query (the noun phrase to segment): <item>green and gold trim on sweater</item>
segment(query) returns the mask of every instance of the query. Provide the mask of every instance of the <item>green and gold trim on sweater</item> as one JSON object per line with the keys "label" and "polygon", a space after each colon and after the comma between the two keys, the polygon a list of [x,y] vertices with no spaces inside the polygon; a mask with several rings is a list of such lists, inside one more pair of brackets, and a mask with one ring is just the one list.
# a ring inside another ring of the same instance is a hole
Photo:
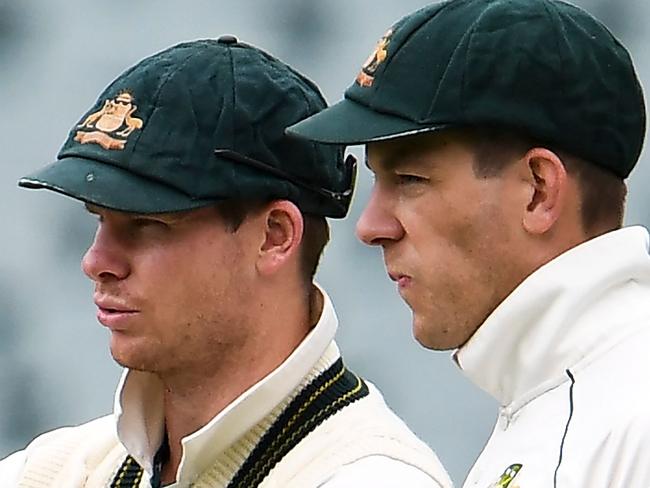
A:
{"label": "green and gold trim on sweater", "polygon": [[126,460],[124,461],[109,488],[134,488],[139,486],[143,476],[144,471],[141,467],[131,456],[127,456]]}
{"label": "green and gold trim on sweater", "polygon": [[[345,367],[340,357],[332,366],[318,376],[310,383],[291,401],[257,443],[227,486],[231,488],[251,488],[259,485],[279,461],[305,437],[324,421],[351,403],[368,395],[369,391],[364,381]],[[143,470],[132,457],[128,456],[114,478],[110,488],[133,488],[138,487],[143,475]],[[152,482],[153,488],[159,488],[159,483],[155,474]]]}

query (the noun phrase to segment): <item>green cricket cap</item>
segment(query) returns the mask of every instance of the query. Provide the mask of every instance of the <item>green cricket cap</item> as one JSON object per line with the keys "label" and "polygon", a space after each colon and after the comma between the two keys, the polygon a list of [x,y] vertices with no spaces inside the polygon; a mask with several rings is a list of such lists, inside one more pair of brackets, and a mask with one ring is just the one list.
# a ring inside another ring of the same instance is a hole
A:
{"label": "green cricket cap", "polygon": [[274,57],[231,36],[223,36],[217,40],[201,40],[179,44],[146,58],[123,73],[105,89],[95,104],[73,127],[55,162],[21,179],[19,186],[53,190],[77,199],[115,210],[140,213],[154,213],[180,211],[206,206],[225,199],[289,199],[306,213],[334,217],[345,217],[351,199],[356,168],[353,158],[343,159],[343,146],[329,146],[286,135],[286,127],[326,107],[326,103],[315,84]]}
{"label": "green cricket cap", "polygon": [[643,94],[629,53],[605,26],[581,9],[559,0],[453,0],[427,6],[399,20],[383,37],[339,103],[289,128],[288,132],[316,141],[340,144],[360,144],[446,128],[469,126],[493,126],[514,129],[601,166],[624,178],[629,175],[640,155],[645,133],[645,108]]}

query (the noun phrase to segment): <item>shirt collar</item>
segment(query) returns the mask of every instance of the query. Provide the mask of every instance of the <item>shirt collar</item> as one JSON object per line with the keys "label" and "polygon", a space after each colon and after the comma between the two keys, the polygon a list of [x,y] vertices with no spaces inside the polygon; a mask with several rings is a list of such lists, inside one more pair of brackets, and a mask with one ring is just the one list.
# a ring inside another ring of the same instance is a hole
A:
{"label": "shirt collar", "polygon": [[565,252],[531,274],[497,307],[465,345],[455,353],[454,358],[465,374],[476,384],[497,399],[502,405],[523,404],[531,398],[566,379],[565,370],[575,367],[608,348],[639,326],[639,318],[648,315],[647,304],[650,297],[650,258],[648,254],[649,235],[643,227],[628,227],[599,236]]}
{"label": "shirt collar", "polygon": [[[323,295],[323,306],[321,315],[317,323],[301,343],[282,364],[243,393],[202,428],[182,439],[183,453],[177,479],[191,481],[208,468],[218,453],[224,450],[257,423],[301,386],[325,370],[338,359],[340,354],[333,339],[339,323],[329,296],[317,285],[318,291]],[[161,443],[164,433],[163,385],[155,374],[127,369],[123,373],[116,393],[114,412],[117,424],[118,437],[131,456],[151,475],[153,458]]]}

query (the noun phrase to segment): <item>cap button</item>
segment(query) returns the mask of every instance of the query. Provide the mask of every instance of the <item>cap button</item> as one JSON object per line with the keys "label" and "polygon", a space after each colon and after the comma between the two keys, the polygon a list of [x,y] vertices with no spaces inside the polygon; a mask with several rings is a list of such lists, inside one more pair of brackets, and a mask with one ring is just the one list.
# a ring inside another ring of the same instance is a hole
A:
{"label": "cap button", "polygon": [[220,37],[219,37],[217,42],[223,44],[229,45],[238,43],[238,39],[234,36],[230,35],[224,35]]}

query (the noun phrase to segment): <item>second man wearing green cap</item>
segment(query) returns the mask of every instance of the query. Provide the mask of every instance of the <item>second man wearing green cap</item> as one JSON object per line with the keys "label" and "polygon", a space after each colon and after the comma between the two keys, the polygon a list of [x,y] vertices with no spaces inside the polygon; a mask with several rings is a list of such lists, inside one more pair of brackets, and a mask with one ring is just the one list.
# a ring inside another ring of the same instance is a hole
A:
{"label": "second man wearing green cap", "polygon": [[226,36],[219,39],[184,43],[147,58],[117,78],[73,128],[56,162],[20,180],[21,187],[50,189],[82,201],[99,222],[93,243],[83,258],[82,268],[94,284],[98,319],[110,332],[110,353],[125,369],[116,397],[115,415],[40,436],[27,447],[0,463],[0,485],[25,488],[186,487],[347,488],[362,486],[448,487],[451,483],[434,454],[387,408],[378,390],[345,367],[333,339],[338,322],[328,295],[312,282],[316,267],[329,235],[326,217],[345,217],[353,190],[355,167],[339,147],[324,146],[284,135],[285,127],[325,107],[323,97],[310,81],[265,52]]}
{"label": "second man wearing green cap", "polygon": [[361,241],[383,247],[386,269],[413,313],[413,334],[426,348],[456,350],[453,357],[466,376],[500,402],[499,416],[491,438],[466,479],[465,487],[535,487],[644,488],[650,486],[650,393],[647,377],[650,366],[650,266],[648,231],[641,227],[622,228],[626,179],[638,160],[645,133],[645,101],[630,57],[623,45],[600,23],[581,9],[557,0],[451,0],[426,7],[400,20],[385,34],[341,102],[290,128],[289,132],[321,142],[366,145],[367,164],[376,177],[372,193],[356,228]]}

